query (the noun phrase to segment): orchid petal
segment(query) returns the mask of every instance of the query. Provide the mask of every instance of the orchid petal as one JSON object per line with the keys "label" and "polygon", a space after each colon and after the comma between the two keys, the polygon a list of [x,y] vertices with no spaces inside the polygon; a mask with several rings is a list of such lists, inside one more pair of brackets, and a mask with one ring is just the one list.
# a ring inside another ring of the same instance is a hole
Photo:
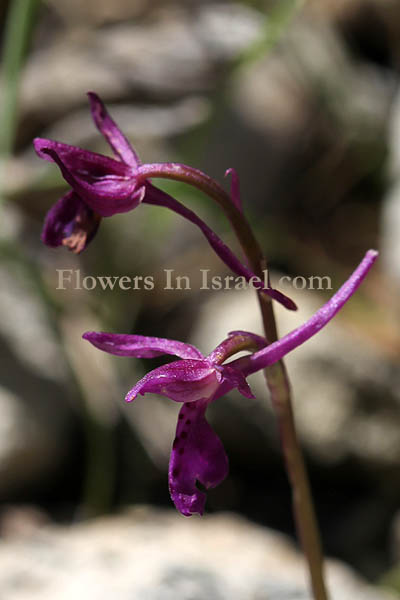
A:
{"label": "orchid petal", "polygon": [[204,417],[207,405],[207,401],[200,401],[185,404],[180,410],[175,438],[172,449],[169,467],[169,486],[171,497],[177,509],[185,516],[190,516],[197,513],[203,515],[206,495],[195,486],[197,480],[207,489],[215,487],[228,475],[228,460],[222,443]]}
{"label": "orchid petal", "polygon": [[[278,361],[291,351],[302,344],[317,333],[329,323],[329,322],[347,302],[357,290],[378,257],[378,252],[374,250],[369,250],[366,254],[361,262],[349,278],[329,301],[324,305],[305,323],[277,341],[269,345],[265,348],[249,356],[243,357],[229,363],[231,367],[241,370],[244,375],[247,376],[268,366]],[[228,383],[223,383],[216,397],[223,395],[235,386],[229,386]]]}
{"label": "orchid petal", "polygon": [[216,347],[207,357],[211,363],[221,364],[228,358],[241,351],[246,350],[252,351],[261,349],[268,344],[267,340],[263,337],[246,331],[234,331],[229,333],[227,338]]}
{"label": "orchid petal", "polygon": [[89,102],[90,100],[92,118],[99,131],[105,138],[116,155],[121,159],[123,163],[135,168],[141,163],[136,153],[122,132],[108,113],[103,102],[101,100],[98,95],[93,92],[88,92]]}
{"label": "orchid petal", "polygon": [[231,384],[233,388],[237,388],[240,393],[245,397],[249,399],[254,399],[255,397],[250,387],[241,371],[232,367],[229,364],[222,367],[222,372],[225,380]]}
{"label": "orchid petal", "polygon": [[231,175],[231,198],[233,202],[240,212],[243,212],[242,204],[240,194],[240,187],[239,176],[234,168],[228,168],[225,173],[225,178],[227,175]]}
{"label": "orchid petal", "polygon": [[44,138],[35,138],[33,144],[36,152],[39,157],[50,162],[55,162],[53,155],[48,150],[55,152],[67,168],[77,174],[95,179],[99,179],[106,176],[113,175],[120,177],[125,177],[130,175],[131,171],[129,167],[121,162],[109,157],[71,145]]}
{"label": "orchid petal", "polygon": [[97,179],[92,177],[88,173],[82,178],[82,173],[78,173],[68,168],[60,157],[54,150],[50,149],[41,149],[44,154],[49,154],[58,165],[62,173],[63,177],[87,204],[97,213],[105,217],[120,213],[126,212],[136,207],[143,200],[145,192],[145,186],[138,188],[137,187],[135,178],[120,177],[116,175],[102,176]]}
{"label": "orchid petal", "polygon": [[251,339],[256,347],[260,349],[261,349],[269,344],[266,338],[262,336],[255,334],[254,333],[242,330],[235,330],[228,333],[228,338],[231,337],[235,336],[235,337],[240,335]]}
{"label": "orchid petal", "polygon": [[147,393],[159,394],[169,398],[177,402],[192,402],[203,398],[207,398],[212,396],[218,388],[223,376],[206,360],[199,360],[187,359],[170,363],[153,370],[143,377],[128,393],[126,397],[127,402],[133,401],[139,394],[143,395]]}
{"label": "orchid petal", "polygon": [[165,354],[178,356],[183,359],[205,359],[200,351],[192,345],[178,341],[161,338],[136,335],[116,334],[101,332],[86,332],[82,337],[87,340],[99,349],[114,355],[125,356],[131,356],[139,358],[151,358]]}
{"label": "orchid petal", "polygon": [[246,281],[253,280],[253,286],[279,302],[290,310],[296,310],[297,307],[293,301],[282,293],[269,287],[265,288],[261,279],[255,276],[253,272],[240,262],[232,251],[194,212],[187,208],[178,201],[161,190],[146,182],[146,193],[143,202],[149,204],[167,207],[199,227],[216,253],[227,266],[236,274],[243,277]]}
{"label": "orchid petal", "polygon": [[47,245],[51,247],[56,247],[66,243],[68,239],[73,237],[77,227],[85,228],[84,230],[86,234],[82,239],[82,243],[78,250],[82,251],[95,235],[100,221],[96,217],[92,211],[80,198],[75,192],[70,191],[56,202],[47,213],[44,224],[41,237],[42,241]]}

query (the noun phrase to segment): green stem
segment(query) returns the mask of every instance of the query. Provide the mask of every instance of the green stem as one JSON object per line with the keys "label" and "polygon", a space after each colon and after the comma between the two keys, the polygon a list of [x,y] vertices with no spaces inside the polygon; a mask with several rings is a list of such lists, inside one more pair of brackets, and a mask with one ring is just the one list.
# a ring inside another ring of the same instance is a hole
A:
{"label": "green stem", "polygon": [[15,137],[18,109],[17,101],[20,73],[31,28],[32,19],[38,0],[12,0],[6,20],[4,41],[2,51],[2,58],[3,66],[2,73],[3,87],[0,117],[1,128],[0,133],[0,155],[9,155],[12,151]]}
{"label": "green stem", "polygon": [[324,580],[323,567],[323,556],[319,532],[309,482],[302,452],[297,437],[291,398],[290,385],[284,363],[281,361],[269,367],[264,372],[271,398],[278,420],[285,462],[288,475],[291,484],[293,509],[299,539],[308,563],[312,590],[315,600],[327,600],[328,596]]}
{"label": "green stem", "polygon": [[18,111],[18,92],[21,70],[31,30],[32,20],[39,0],[11,0],[4,31],[4,40],[2,48],[2,71],[1,75],[2,93],[2,100],[0,108],[0,201],[3,201],[3,191],[6,163],[13,150],[16,132]]}
{"label": "green stem", "polygon": [[[323,558],[318,527],[302,451],[297,438],[292,405],[290,385],[284,364],[282,360],[263,370],[271,396],[271,400],[278,420],[286,468],[292,489],[293,508],[298,535],[308,564],[312,589],[315,600],[328,600],[323,573]],[[142,165],[139,173],[145,177],[159,177],[177,180],[190,184],[202,191],[215,200],[223,210],[231,223],[252,270],[261,278],[266,265],[261,249],[245,217],[233,203],[228,195],[213,179],[196,169],[182,165],[168,163],[164,164]],[[277,340],[277,331],[272,302],[266,295],[257,292],[266,338],[270,344]]]}

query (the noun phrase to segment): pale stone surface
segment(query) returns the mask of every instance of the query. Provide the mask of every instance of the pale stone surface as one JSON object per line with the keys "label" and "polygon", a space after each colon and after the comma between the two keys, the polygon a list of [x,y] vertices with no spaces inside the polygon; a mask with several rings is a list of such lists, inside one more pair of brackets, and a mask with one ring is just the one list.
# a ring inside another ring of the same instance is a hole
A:
{"label": "pale stone surface", "polygon": [[263,17],[258,12],[246,7],[228,3],[215,6],[209,4],[199,5],[190,10],[175,7],[164,12],[156,13],[148,23],[139,23],[124,21],[100,30],[73,29],[66,35],[60,35],[48,48],[42,48],[31,55],[24,72],[21,87],[21,111],[44,116],[48,110],[59,112],[76,105],[87,91],[93,89],[105,99],[119,97],[125,94],[143,92],[152,95],[154,99],[167,96],[178,97],[188,93],[208,90],[215,82],[215,70],[219,63],[232,59],[256,39],[260,32]]}
{"label": "pale stone surface", "polygon": [[400,252],[400,95],[398,92],[393,103],[390,118],[388,122],[389,164],[389,172],[391,180],[391,184],[386,194],[382,207],[382,217],[381,221],[382,231],[382,258],[388,277],[397,290],[400,290],[400,264],[399,260]]}
{"label": "pale stone surface", "polygon": [[[49,526],[35,531],[29,530],[26,536],[1,540],[0,545],[0,595],[8,600],[103,600],[113,597],[123,600],[272,600],[309,600],[304,565],[302,559],[285,538],[230,514],[186,519],[172,511],[162,512],[139,506],[121,516],[108,517],[67,527]],[[391,596],[366,584],[347,567],[337,562],[330,561],[327,570],[332,600],[394,600]]]}

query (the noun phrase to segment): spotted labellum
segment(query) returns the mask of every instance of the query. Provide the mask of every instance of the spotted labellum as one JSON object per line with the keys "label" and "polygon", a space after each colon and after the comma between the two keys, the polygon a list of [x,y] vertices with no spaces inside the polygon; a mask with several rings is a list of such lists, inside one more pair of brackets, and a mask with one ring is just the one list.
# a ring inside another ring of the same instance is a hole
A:
{"label": "spotted labellum", "polygon": [[[356,270],[334,296],[305,323],[269,346],[265,339],[257,335],[243,331],[234,331],[206,357],[193,345],[162,338],[98,332],[87,332],[82,336],[97,348],[114,355],[141,358],[151,358],[167,354],[177,356],[178,360],[155,369],[143,377],[127,394],[126,401],[130,402],[136,399],[138,395],[159,394],[181,404],[175,438],[172,447],[169,468],[169,486],[171,497],[177,509],[184,515],[203,514],[207,495],[196,486],[198,481],[206,489],[213,488],[225,478],[228,472],[228,460],[221,441],[208,423],[205,415],[208,405],[231,390],[236,388],[246,399],[254,397],[245,377],[267,367],[279,360],[313,336],[326,325],[354,294],[376,259],[377,252],[370,250]],[[243,350],[249,351],[249,355],[227,361]]]}

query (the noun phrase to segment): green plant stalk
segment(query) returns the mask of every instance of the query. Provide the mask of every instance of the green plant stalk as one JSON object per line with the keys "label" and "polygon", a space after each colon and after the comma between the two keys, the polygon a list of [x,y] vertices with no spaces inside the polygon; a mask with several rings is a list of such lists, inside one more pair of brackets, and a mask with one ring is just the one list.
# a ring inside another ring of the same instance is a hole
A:
{"label": "green plant stalk", "polygon": [[31,30],[31,26],[38,0],[12,0],[8,13],[5,28],[5,35],[2,50],[2,105],[0,113],[0,156],[11,154],[15,138],[18,110],[17,100],[21,68],[23,64],[25,53]]}
{"label": "green plant stalk", "polygon": [[24,61],[25,52],[30,36],[32,20],[39,0],[12,0],[8,11],[4,33],[4,40],[2,48],[1,94],[0,117],[0,202],[4,202],[4,184],[6,164],[9,157],[12,153],[15,140],[18,111],[18,93],[21,69]]}
{"label": "green plant stalk", "polygon": [[[298,536],[308,564],[312,591],[315,600],[328,600],[323,571],[323,557],[318,527],[302,451],[297,438],[291,396],[291,390],[285,366],[282,360],[263,370],[278,422],[286,468],[292,490],[292,502]],[[260,247],[243,213],[235,206],[227,193],[211,178],[197,169],[177,164],[149,164],[147,174],[143,170],[142,175],[178,180],[192,185],[205,193],[217,202],[228,218],[235,232],[251,268],[258,277],[263,278],[263,271],[267,266]],[[271,299],[264,294],[257,292],[265,334],[269,344],[277,340],[277,328]]]}

